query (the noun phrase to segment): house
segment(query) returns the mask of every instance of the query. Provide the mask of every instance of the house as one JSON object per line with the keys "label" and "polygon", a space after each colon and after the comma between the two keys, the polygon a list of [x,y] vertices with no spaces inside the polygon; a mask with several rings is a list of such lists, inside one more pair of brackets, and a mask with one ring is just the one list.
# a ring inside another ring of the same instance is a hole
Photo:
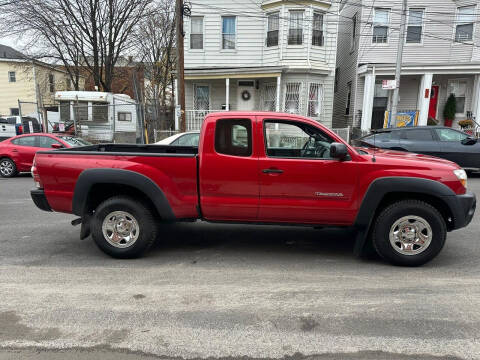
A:
{"label": "house", "polygon": [[137,103],[127,95],[92,91],[60,91],[55,93],[55,99],[59,104],[60,122],[64,124],[66,129],[73,124],[77,129],[76,134],[87,139],[98,142],[136,143],[137,134],[137,129],[141,129],[137,126],[138,113],[139,109]]}
{"label": "house", "polygon": [[337,2],[328,0],[291,1],[287,0],[237,1],[206,0],[192,5],[191,16],[185,18],[185,85],[187,130],[198,129],[207,113],[212,111],[253,110],[281,111],[309,116],[328,126],[332,125],[334,79],[336,57],[338,16],[337,11]]}
{"label": "house", "polygon": [[[480,6],[477,0],[409,0],[407,13],[406,32],[400,82],[398,111],[403,112],[409,111],[417,116],[417,125],[426,125],[429,118],[435,119],[439,124],[444,124],[443,110],[448,96],[453,93],[457,102],[457,112],[454,122],[454,127],[459,120],[473,117],[480,118],[480,25]],[[388,80],[394,79],[402,2],[390,0],[342,0],[340,6],[340,18],[336,81],[333,122],[334,127],[355,126],[365,130],[380,128],[384,126],[385,114],[392,100],[393,90],[388,90]]]}
{"label": "house", "polygon": [[[38,108],[37,103],[47,109],[54,104],[54,95],[57,90],[67,90],[71,88],[70,78],[66,72],[49,64],[32,59],[8,46],[0,45],[0,115],[20,115],[35,115],[43,110]],[[81,79],[83,88],[84,79]],[[19,100],[21,103],[21,108],[19,108]]]}

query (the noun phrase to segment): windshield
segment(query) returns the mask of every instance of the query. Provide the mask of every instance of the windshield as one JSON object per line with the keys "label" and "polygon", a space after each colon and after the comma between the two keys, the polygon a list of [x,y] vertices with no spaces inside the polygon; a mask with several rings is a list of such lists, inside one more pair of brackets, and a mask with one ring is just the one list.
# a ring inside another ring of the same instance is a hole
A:
{"label": "windshield", "polygon": [[60,136],[59,138],[63,140],[65,142],[73,147],[78,147],[83,146],[92,145],[92,143],[80,138],[68,136]]}

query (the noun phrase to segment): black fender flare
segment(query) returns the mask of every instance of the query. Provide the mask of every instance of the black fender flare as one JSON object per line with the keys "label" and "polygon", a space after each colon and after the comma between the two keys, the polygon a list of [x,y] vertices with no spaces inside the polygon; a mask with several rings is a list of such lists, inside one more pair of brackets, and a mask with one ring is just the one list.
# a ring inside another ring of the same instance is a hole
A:
{"label": "black fender flare", "polygon": [[356,255],[360,255],[364,247],[377,209],[384,197],[390,193],[415,193],[432,196],[437,198],[446,204],[454,216],[457,212],[454,191],[445,185],[437,181],[429,179],[413,177],[383,177],[375,180],[370,184],[364,196],[355,220],[354,225],[357,231],[354,250]]}
{"label": "black fender flare", "polygon": [[86,216],[87,206],[87,201],[89,193],[92,187],[97,184],[115,184],[131,186],[144,194],[151,200],[163,221],[174,221],[176,218],[166,197],[160,187],[147,177],[134,171],[120,169],[100,168],[83,170],[76,182],[72,203],[72,212],[81,217]]}

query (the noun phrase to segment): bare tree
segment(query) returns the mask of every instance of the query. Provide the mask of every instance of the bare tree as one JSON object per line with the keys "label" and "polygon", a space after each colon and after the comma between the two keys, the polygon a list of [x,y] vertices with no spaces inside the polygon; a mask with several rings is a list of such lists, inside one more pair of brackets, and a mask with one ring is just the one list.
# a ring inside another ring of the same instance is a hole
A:
{"label": "bare tree", "polygon": [[165,107],[167,100],[171,100],[172,91],[173,69],[176,61],[175,54],[175,5],[173,0],[164,0],[157,4],[153,12],[140,23],[137,34],[138,58],[142,61],[145,71],[145,77],[148,79],[146,89],[146,94],[147,98],[160,102],[161,106]]}
{"label": "bare tree", "polygon": [[133,51],[135,30],[140,21],[149,14],[153,0],[15,0],[2,7],[2,17],[9,21],[1,21],[9,26],[8,32],[15,34],[25,34],[37,51],[39,57],[55,59],[63,65],[70,76],[73,86],[78,89],[80,76],[85,70],[93,77],[94,83],[100,90],[111,91],[113,79],[115,75],[115,66],[121,55]]}

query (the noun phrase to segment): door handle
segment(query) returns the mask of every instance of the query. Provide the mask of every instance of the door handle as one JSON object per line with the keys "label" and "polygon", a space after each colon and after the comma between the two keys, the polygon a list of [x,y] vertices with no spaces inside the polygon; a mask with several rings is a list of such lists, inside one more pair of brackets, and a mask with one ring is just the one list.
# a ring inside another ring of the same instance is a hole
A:
{"label": "door handle", "polygon": [[15,153],[19,151],[16,149],[12,149],[12,152],[16,152]]}
{"label": "door handle", "polygon": [[279,169],[276,169],[271,168],[267,169],[263,169],[262,172],[266,174],[273,173],[279,174],[283,173],[283,170]]}

